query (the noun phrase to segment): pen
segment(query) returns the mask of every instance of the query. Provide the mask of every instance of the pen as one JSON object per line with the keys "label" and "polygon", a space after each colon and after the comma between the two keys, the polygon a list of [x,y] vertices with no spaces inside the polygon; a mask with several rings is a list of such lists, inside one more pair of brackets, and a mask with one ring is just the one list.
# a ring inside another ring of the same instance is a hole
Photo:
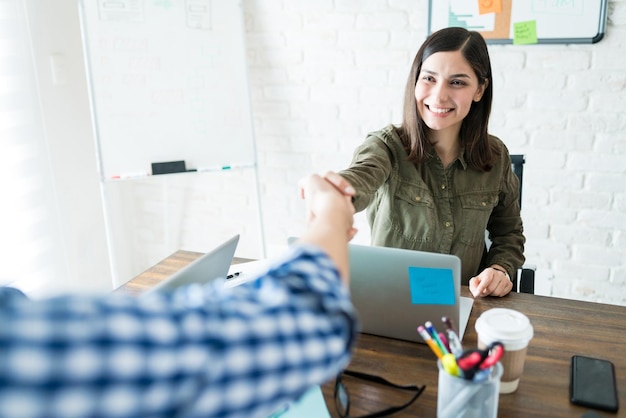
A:
{"label": "pen", "polygon": [[445,316],[442,319],[446,326],[447,337],[450,350],[456,357],[460,356],[463,351],[463,347],[458,334],[451,319]]}
{"label": "pen", "polygon": [[451,330],[458,335],[458,333],[451,318],[447,317],[448,316],[443,316],[442,319],[442,323],[443,321],[447,328]]}
{"label": "pen", "polygon": [[434,328],[434,327],[431,321],[426,321],[425,326],[426,330],[430,333],[433,338],[437,343],[443,354],[448,354],[449,352],[446,348],[442,341],[441,341],[437,332]]}
{"label": "pen", "polygon": [[450,351],[450,347],[449,342],[444,333],[442,332],[438,332],[439,339],[448,351],[449,353]]}
{"label": "pen", "polygon": [[417,331],[438,358],[441,359],[443,355],[442,351],[438,347],[436,342],[432,339],[430,335],[423,326],[420,325],[417,329]]}
{"label": "pen", "polygon": [[460,341],[458,336],[455,332],[451,330],[447,330],[449,346],[451,352],[457,357],[461,355],[463,351],[463,347],[461,341]]}

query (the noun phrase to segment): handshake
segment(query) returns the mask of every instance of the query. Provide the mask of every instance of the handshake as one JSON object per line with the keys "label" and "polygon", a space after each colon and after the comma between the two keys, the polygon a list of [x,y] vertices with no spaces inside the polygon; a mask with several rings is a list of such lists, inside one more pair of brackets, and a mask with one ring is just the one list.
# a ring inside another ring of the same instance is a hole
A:
{"label": "handshake", "polygon": [[315,174],[310,175],[299,181],[300,196],[306,201],[306,217],[308,225],[307,232],[300,238],[301,242],[314,244],[322,248],[335,262],[345,283],[348,283],[349,272],[347,243],[353,238],[357,231],[353,226],[355,210],[351,199],[357,194],[353,187],[337,173],[328,172],[322,176]]}

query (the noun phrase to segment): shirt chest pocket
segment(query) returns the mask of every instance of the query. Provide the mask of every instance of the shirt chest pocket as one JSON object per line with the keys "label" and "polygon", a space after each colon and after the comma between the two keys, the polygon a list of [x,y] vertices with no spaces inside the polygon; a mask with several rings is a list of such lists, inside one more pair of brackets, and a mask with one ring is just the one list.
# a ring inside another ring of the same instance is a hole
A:
{"label": "shirt chest pocket", "polygon": [[487,193],[478,193],[459,197],[460,201],[461,217],[462,221],[460,238],[463,243],[472,246],[480,244],[484,246],[485,238],[485,233],[489,219],[494,208],[498,202],[497,192]]}
{"label": "shirt chest pocket", "polygon": [[426,188],[422,188],[414,186],[410,186],[399,184],[396,193],[396,198],[404,201],[409,204],[417,206],[433,207],[433,199],[430,193]]}
{"label": "shirt chest pocket", "polygon": [[434,200],[428,189],[419,187],[414,185],[398,184],[394,198],[394,208],[391,213],[392,227],[406,239],[412,242],[431,242],[434,236],[435,214]]}

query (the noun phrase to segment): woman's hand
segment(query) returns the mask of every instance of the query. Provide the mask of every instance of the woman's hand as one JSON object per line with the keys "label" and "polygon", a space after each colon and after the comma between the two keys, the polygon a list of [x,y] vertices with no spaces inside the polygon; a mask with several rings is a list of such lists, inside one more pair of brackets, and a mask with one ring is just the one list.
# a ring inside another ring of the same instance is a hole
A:
{"label": "woman's hand", "polygon": [[505,296],[511,292],[513,286],[508,274],[504,273],[506,271],[502,266],[495,265],[485,269],[478,275],[469,280],[469,289],[474,297],[495,296]]}

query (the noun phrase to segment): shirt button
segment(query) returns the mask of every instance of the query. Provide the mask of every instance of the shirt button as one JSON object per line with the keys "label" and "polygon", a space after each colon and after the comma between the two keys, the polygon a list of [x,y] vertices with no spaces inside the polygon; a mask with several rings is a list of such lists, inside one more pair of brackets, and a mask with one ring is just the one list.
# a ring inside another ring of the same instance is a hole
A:
{"label": "shirt button", "polygon": [[483,201],[481,204],[484,208],[485,207],[487,206],[487,203]]}
{"label": "shirt button", "polygon": [[441,188],[443,191],[446,187],[446,185],[444,184],[443,185],[442,183]]}
{"label": "shirt button", "polygon": [[416,196],[415,199],[415,201],[419,201],[417,202],[421,201],[421,197],[420,196]]}
{"label": "shirt button", "polygon": [[451,224],[450,222],[445,222],[445,227],[448,228],[452,225]]}

